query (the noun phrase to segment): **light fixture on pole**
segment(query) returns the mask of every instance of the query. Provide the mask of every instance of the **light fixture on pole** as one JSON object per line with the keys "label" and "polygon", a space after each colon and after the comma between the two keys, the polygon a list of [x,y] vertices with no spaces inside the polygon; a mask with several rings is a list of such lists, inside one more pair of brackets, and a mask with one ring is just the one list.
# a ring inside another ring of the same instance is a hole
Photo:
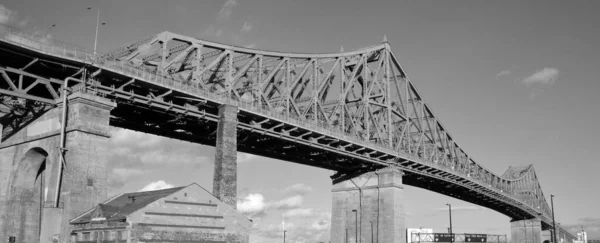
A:
{"label": "light fixture on pole", "polygon": [[453,242],[454,238],[452,234],[452,217],[451,208],[451,204],[446,204],[449,208],[449,218],[450,226],[449,231],[451,239],[451,243]]}
{"label": "light fixture on pole", "polygon": [[[107,23],[102,23],[100,24],[99,20],[100,18],[100,9],[98,9],[97,14],[96,32],[95,33],[94,50],[93,55],[94,53],[94,59],[96,58],[97,52],[97,44],[98,36],[99,26],[101,25],[105,25]],[[89,7],[86,9],[90,10],[93,8]]]}
{"label": "light fixture on pole", "polygon": [[554,210],[553,201],[554,195],[551,194],[551,202],[552,212],[553,228],[553,242],[556,243],[558,242],[558,240],[556,236],[556,225],[555,221]]}

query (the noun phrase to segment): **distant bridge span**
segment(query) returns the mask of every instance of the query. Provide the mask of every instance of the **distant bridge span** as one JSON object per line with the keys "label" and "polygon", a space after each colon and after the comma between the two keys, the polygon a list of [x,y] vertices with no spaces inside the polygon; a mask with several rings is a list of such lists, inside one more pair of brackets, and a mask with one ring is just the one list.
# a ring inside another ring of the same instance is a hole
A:
{"label": "distant bridge span", "polygon": [[335,183],[387,167],[397,167],[403,172],[402,183],[436,192],[489,208],[508,216],[514,221],[539,218],[542,229],[552,229],[552,214],[532,166],[511,167],[500,177],[474,161],[457,143],[435,115],[403,70],[386,40],[378,45],[354,51],[324,54],[306,54],[266,51],[219,44],[168,32],[164,32],[124,46],[112,52],[96,57],[82,48],[54,41],[42,40],[4,26],[0,33],[0,90],[3,134],[0,149],[15,145],[11,138],[42,114],[56,106],[61,95],[61,87],[68,76],[76,79],[68,84],[72,90],[107,98],[115,102],[116,106],[111,112],[109,125],[212,146],[216,145],[220,116],[220,107],[224,104],[237,107],[237,151],[338,171],[332,178]]}

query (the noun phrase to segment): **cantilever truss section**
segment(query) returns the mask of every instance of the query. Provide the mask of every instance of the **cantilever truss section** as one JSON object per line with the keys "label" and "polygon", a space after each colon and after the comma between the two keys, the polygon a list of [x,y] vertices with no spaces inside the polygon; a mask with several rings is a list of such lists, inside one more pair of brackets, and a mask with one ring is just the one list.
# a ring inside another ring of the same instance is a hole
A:
{"label": "cantilever truss section", "polygon": [[[549,219],[548,206],[535,179],[535,175],[517,179],[498,176],[478,164],[461,149],[449,133],[438,120],[400,66],[387,41],[378,45],[355,51],[327,54],[298,54],[256,50],[214,43],[168,32],[164,32],[155,36],[127,45],[101,57],[100,63],[117,62],[183,83],[199,89],[277,113],[282,116],[304,121],[396,151],[406,160],[418,161],[422,163],[435,165],[503,192],[523,198],[527,205]],[[155,95],[160,98],[168,93]]]}
{"label": "cantilever truss section", "polygon": [[511,182],[513,190],[513,194],[519,199],[529,205],[546,215],[551,215],[551,210],[545,198],[535,171],[532,164],[527,166],[512,166],[500,177]]}

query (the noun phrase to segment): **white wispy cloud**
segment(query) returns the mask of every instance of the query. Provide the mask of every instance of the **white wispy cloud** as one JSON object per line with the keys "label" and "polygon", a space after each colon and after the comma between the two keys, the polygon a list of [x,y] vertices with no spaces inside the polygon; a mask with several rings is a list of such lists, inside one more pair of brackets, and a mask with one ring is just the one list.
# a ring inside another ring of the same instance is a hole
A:
{"label": "white wispy cloud", "polygon": [[523,78],[523,83],[526,85],[530,86],[534,84],[538,84],[549,85],[553,84],[558,78],[559,74],[559,70],[555,68],[552,68],[546,67],[542,69],[537,71],[530,76],[524,79]]}
{"label": "white wispy cloud", "polygon": [[310,186],[300,183],[296,184],[295,184],[284,189],[284,192],[289,195],[305,195],[313,190],[312,189]]}
{"label": "white wispy cloud", "polygon": [[238,152],[237,155],[237,162],[240,163],[244,163],[249,162],[258,157],[258,156],[246,153],[240,152]]}
{"label": "white wispy cloud", "polygon": [[295,195],[293,196],[287,197],[277,201],[270,203],[270,207],[277,209],[284,210],[289,209],[293,209],[301,207],[304,199],[303,196],[299,195]]}
{"label": "white wispy cloud", "polygon": [[214,160],[214,149],[210,147],[178,140],[122,129],[113,129],[111,132],[111,137],[109,141],[109,151],[107,168],[112,168],[113,173],[109,173],[108,177],[109,185],[109,192],[116,191],[125,185],[127,181],[131,180],[131,177],[140,176],[144,173],[152,173],[157,171],[164,170],[166,165],[170,168],[195,168],[209,164]]}
{"label": "white wispy cloud", "polygon": [[288,210],[284,212],[285,217],[287,218],[300,217],[304,217],[313,216],[315,212],[314,209],[310,208],[296,208],[294,209]]}
{"label": "white wispy cloud", "polygon": [[10,9],[1,4],[0,3],[0,23],[3,24],[9,24],[15,21],[16,21],[17,16],[17,12]]}
{"label": "white wispy cloud", "polygon": [[512,71],[508,70],[503,70],[501,71],[497,74],[496,75],[497,78],[503,76],[504,76],[512,74]]}
{"label": "white wispy cloud", "polygon": [[241,30],[243,32],[249,32],[252,28],[253,27],[250,23],[246,22],[244,22],[244,24]]}
{"label": "white wispy cloud", "polygon": [[266,206],[263,194],[253,193],[237,201],[237,210],[242,213],[258,213],[264,211],[266,207]]}
{"label": "white wispy cloud", "polygon": [[219,20],[223,20],[227,19],[231,16],[232,10],[232,8],[238,3],[234,0],[227,0],[219,12],[218,15],[217,19]]}
{"label": "white wispy cloud", "polygon": [[257,45],[254,43],[246,45],[243,47],[248,48],[255,48]]}
{"label": "white wispy cloud", "polygon": [[168,183],[167,184],[164,180],[160,180],[158,181],[157,181],[150,183],[141,189],[139,192],[146,191],[151,191],[164,189],[173,188],[174,186]]}

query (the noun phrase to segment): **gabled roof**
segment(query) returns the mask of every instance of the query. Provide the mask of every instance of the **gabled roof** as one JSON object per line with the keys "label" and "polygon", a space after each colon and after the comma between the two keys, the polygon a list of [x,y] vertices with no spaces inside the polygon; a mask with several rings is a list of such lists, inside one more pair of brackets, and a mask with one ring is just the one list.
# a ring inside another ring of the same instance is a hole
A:
{"label": "gabled roof", "polygon": [[104,218],[108,221],[122,220],[128,215],[135,212],[140,209],[157,200],[170,195],[186,187],[176,187],[167,189],[141,192],[125,193],[99,204],[94,208],[86,212],[70,221],[71,224],[78,224],[89,223],[93,218],[98,217]]}

